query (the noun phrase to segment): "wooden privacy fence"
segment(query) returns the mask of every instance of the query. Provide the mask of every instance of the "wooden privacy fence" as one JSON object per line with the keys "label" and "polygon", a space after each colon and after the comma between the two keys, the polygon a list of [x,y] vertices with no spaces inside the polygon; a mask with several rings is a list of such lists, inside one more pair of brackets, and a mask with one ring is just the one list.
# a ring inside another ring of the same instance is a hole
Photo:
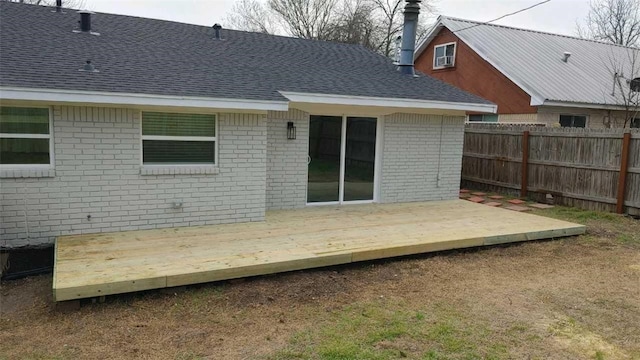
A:
{"label": "wooden privacy fence", "polygon": [[640,215],[640,129],[589,129],[471,124],[466,126],[462,172],[463,182],[519,191],[520,195],[540,199],[552,194],[555,203],[587,209]]}

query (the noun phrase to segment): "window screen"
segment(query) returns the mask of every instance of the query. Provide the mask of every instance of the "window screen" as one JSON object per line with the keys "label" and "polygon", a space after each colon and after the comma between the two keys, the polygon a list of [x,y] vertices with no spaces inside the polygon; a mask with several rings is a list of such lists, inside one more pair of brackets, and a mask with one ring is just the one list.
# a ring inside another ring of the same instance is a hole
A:
{"label": "window screen", "polygon": [[448,66],[452,66],[454,62],[455,42],[450,44],[446,44],[440,45],[435,46],[434,51],[434,68],[440,68]]}
{"label": "window screen", "polygon": [[50,146],[51,136],[50,131],[49,108],[0,107],[0,165],[48,165],[51,163],[50,150]]}
{"label": "window screen", "polygon": [[577,127],[584,128],[586,125],[586,116],[578,115],[560,115],[560,123],[561,127]]}
{"label": "window screen", "polygon": [[148,112],[143,112],[142,121],[143,163],[151,165],[158,164],[215,164],[216,134],[215,115]]}

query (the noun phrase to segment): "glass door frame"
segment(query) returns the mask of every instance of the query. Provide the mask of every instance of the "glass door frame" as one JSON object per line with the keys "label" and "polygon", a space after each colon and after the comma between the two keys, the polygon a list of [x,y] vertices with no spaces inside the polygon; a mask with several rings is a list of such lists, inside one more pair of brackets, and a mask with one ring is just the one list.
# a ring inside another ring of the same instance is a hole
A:
{"label": "glass door frame", "polygon": [[[317,202],[306,202],[307,206],[337,205],[350,204],[363,204],[379,202],[380,190],[380,180],[381,176],[383,128],[384,116],[353,114],[339,114],[335,115],[327,114],[310,114],[309,121],[311,116],[338,116],[342,117],[341,130],[340,155],[339,197],[339,201]],[[369,200],[358,200],[344,201],[344,188],[346,157],[346,149],[347,119],[351,117],[376,118],[376,133],[375,148],[374,171],[373,194],[373,199]],[[308,186],[309,182],[307,181],[306,186],[307,196],[309,191]],[[309,143],[309,138],[306,142]],[[308,171],[308,164],[307,165],[307,173]]]}

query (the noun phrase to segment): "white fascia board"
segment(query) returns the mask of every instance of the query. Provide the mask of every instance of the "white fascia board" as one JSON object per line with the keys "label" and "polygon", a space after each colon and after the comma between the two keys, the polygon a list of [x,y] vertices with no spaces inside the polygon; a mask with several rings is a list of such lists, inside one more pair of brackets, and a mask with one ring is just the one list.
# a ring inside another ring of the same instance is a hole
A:
{"label": "white fascia board", "polygon": [[325,94],[289,92],[280,91],[281,94],[292,102],[316,104],[328,104],[354,106],[397,108],[428,109],[457,110],[472,112],[497,113],[497,105],[493,104],[464,103],[426,100],[395,98],[371,97]]}
{"label": "white fascia board", "polygon": [[579,108],[590,109],[613,110],[619,110],[623,111],[626,110],[623,105],[607,104],[581,103],[573,102],[551,101],[544,101],[540,106],[559,107],[564,107]]}
{"label": "white fascia board", "polygon": [[417,48],[414,54],[414,61],[415,61],[431,42],[443,27],[444,27],[442,23],[441,17],[439,17],[437,22],[433,25],[428,34],[422,41]]}
{"label": "white fascia board", "polygon": [[239,110],[282,111],[288,111],[288,101],[274,101],[239,99],[213,98],[182,96],[154,95],[148,94],[120,93],[87,91],[71,90],[41,89],[6,87],[0,87],[0,99],[5,100],[39,101],[48,102],[75,103],[121,105],[152,106],[209,108]]}
{"label": "white fascia board", "polygon": [[546,100],[546,99],[539,97],[537,97],[531,96],[530,102],[530,106],[540,106],[544,104]]}

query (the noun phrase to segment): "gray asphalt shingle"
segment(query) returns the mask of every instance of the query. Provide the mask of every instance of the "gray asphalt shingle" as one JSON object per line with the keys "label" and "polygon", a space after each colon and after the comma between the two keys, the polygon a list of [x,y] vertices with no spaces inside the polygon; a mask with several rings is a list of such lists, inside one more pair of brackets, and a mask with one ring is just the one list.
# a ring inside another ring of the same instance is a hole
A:
{"label": "gray asphalt shingle", "polygon": [[[209,27],[137,17],[98,13],[92,16],[92,28],[100,36],[72,32],[78,25],[79,15],[73,10],[65,8],[64,13],[56,13],[49,7],[11,3],[0,1],[0,86],[11,87],[98,91],[124,93],[264,100],[285,100],[277,91],[283,91],[414,99],[487,104],[485,100],[422,74],[414,78],[400,74],[390,60],[360,46],[292,38],[240,31],[222,29],[223,40],[214,40],[214,30]],[[100,72],[92,73],[78,71],[89,58]]]}

